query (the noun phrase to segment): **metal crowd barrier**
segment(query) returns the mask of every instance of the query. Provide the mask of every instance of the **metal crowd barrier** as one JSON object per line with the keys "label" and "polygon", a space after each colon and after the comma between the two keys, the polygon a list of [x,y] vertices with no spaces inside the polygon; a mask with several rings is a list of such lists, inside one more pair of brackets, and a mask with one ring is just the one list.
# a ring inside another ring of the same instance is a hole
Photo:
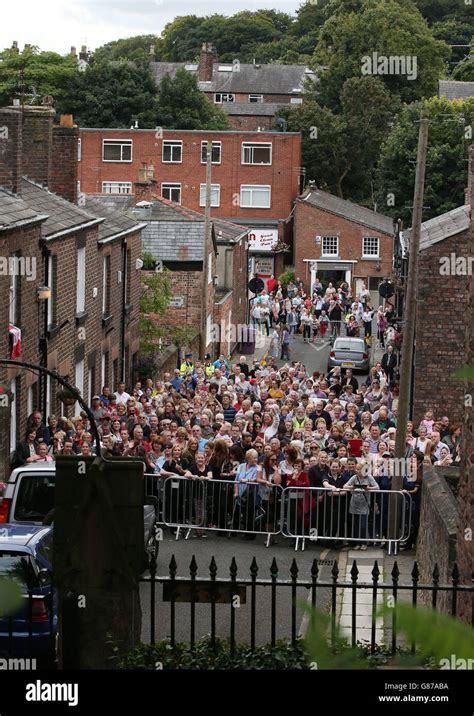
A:
{"label": "metal crowd barrier", "polygon": [[[344,489],[301,487],[286,487],[282,493],[281,532],[284,538],[295,539],[295,550],[297,550],[301,539],[304,550],[306,540],[339,542],[343,545],[388,542],[390,554],[394,543],[406,541],[410,537],[412,516],[412,500],[409,494],[396,491],[384,490]],[[390,526],[393,521],[394,533],[390,534]]]}
{"label": "metal crowd barrier", "polygon": [[256,482],[240,483],[233,481],[182,477],[182,476],[161,477],[157,475],[146,474],[146,492],[158,498],[158,523],[176,530],[176,540],[184,530],[186,540],[194,529],[199,537],[208,532],[226,532],[230,538],[231,534],[266,535],[268,547],[272,537],[280,534],[285,538],[295,540],[295,551],[301,546],[304,551],[306,541],[338,542],[345,546],[353,544],[372,544],[388,542],[390,554],[395,543],[405,542],[411,533],[413,503],[410,494],[386,490],[337,490],[330,488],[264,486]]}
{"label": "metal crowd barrier", "polygon": [[272,536],[280,532],[279,516],[282,489],[278,486],[268,487],[256,482],[241,483],[233,481],[182,477],[174,476],[165,479],[163,486],[162,520],[164,525],[176,529],[177,540],[182,529],[186,531],[185,538],[188,539],[193,529],[199,536],[208,531],[234,533],[240,533],[251,536],[261,534],[267,535],[267,547]]}

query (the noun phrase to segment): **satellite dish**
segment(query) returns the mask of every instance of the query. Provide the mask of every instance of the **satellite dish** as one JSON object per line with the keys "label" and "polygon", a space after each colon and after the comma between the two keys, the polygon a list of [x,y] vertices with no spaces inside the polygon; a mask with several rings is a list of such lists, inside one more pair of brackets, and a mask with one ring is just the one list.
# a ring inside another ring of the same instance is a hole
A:
{"label": "satellite dish", "polygon": [[263,280],[261,278],[255,277],[249,281],[248,287],[251,292],[255,294],[259,294],[260,292],[264,290],[265,285]]}

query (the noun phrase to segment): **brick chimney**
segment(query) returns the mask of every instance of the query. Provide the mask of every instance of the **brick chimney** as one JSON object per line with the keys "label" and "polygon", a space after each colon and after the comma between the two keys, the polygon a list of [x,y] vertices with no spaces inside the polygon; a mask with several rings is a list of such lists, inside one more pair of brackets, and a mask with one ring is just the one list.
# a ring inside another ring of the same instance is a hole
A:
{"label": "brick chimney", "polygon": [[86,45],[82,45],[81,48],[81,50],[79,54],[79,60],[82,60],[86,62],[88,61],[88,54],[87,47]]}
{"label": "brick chimney", "polygon": [[31,106],[26,106],[22,108],[23,118],[22,174],[47,187],[51,175],[52,161],[52,143],[53,121],[55,110],[49,107]]}
{"label": "brick chimney", "polygon": [[211,43],[203,43],[200,55],[198,74],[199,80],[208,82],[212,80],[213,64],[217,62],[217,56],[214,48]]}
{"label": "brick chimney", "polygon": [[54,126],[52,136],[52,152],[51,173],[49,183],[49,189],[72,203],[77,204],[78,200],[78,151],[79,129],[73,122],[71,115],[61,115],[60,120],[60,126]]}
{"label": "brick chimney", "polygon": [[15,108],[0,108],[0,186],[15,194],[19,193],[21,189],[22,163],[22,118],[20,110]]}

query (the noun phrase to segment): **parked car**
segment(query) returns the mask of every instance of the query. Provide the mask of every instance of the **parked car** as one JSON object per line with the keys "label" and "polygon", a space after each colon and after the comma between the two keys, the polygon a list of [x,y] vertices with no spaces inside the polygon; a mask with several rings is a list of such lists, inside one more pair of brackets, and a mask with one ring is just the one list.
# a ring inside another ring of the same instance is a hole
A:
{"label": "parked car", "polygon": [[[0,529],[4,523],[43,525],[46,516],[51,514],[55,506],[55,500],[54,496],[56,472],[54,463],[45,463],[41,464],[28,464],[13,470],[9,478],[4,496],[0,500]],[[144,517],[144,545],[149,559],[154,540],[157,499],[152,496],[147,496],[143,507]]]}
{"label": "parked car", "polygon": [[22,595],[23,605],[12,615],[0,618],[0,656],[5,657],[36,659],[50,662],[54,660],[58,621],[56,593],[52,586],[52,555],[53,543],[51,527],[8,523],[0,526],[0,578],[11,578],[19,584]]}
{"label": "parked car", "polygon": [[354,371],[366,372],[370,369],[369,358],[364,340],[360,338],[348,337],[337,337],[329,354],[328,371],[337,366],[344,368],[350,368]]}

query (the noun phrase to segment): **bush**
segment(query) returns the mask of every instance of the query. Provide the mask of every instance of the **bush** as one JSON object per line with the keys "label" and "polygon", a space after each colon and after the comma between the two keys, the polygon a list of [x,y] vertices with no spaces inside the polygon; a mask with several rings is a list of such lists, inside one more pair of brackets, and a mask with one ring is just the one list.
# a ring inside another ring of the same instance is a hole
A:
{"label": "bush", "polygon": [[114,648],[116,668],[128,670],[199,670],[306,670],[310,669],[309,658],[302,641],[297,641],[294,646],[284,641],[278,641],[273,649],[269,644],[258,646],[252,652],[248,644],[235,644],[234,656],[231,656],[229,641],[217,639],[213,648],[209,637],[196,643],[193,651],[188,644],[179,643],[172,647],[169,641],[161,641],[154,645],[143,644],[125,655],[119,655],[118,648]]}
{"label": "bush", "polygon": [[287,271],[279,275],[278,280],[280,282],[281,282],[283,288],[287,287],[290,281],[295,281],[295,273],[291,271]]}

